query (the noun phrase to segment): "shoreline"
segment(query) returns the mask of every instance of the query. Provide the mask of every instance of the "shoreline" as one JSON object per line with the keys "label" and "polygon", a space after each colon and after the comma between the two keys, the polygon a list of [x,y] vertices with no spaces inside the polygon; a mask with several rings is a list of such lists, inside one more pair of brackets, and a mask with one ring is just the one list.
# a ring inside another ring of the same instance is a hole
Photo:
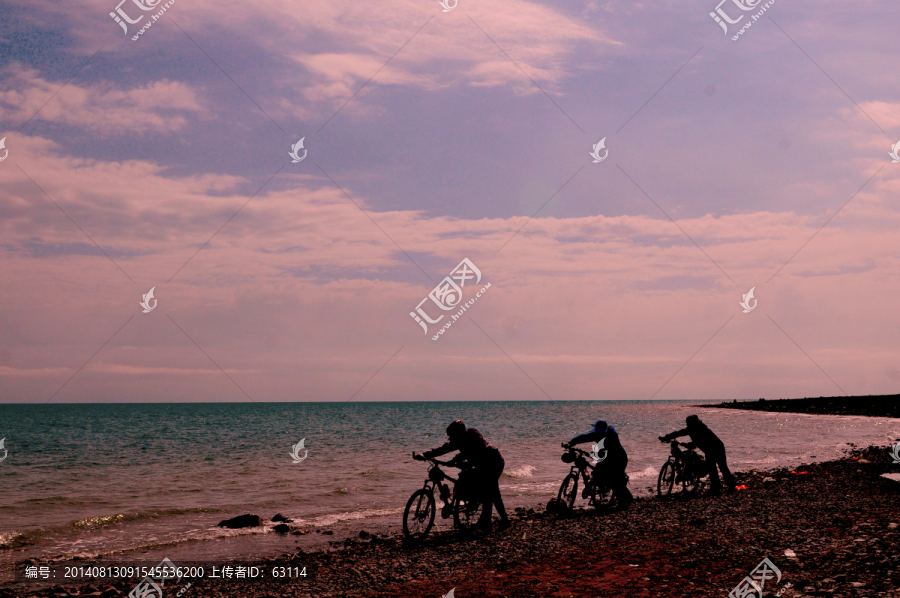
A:
{"label": "shoreline", "polygon": [[[253,598],[272,596],[326,597],[333,596],[416,598],[445,595],[452,587],[459,598],[494,596],[512,598],[539,595],[657,596],[662,595],[726,596],[763,558],[768,558],[782,571],[782,596],[827,595],[900,597],[891,575],[900,576],[900,533],[896,506],[900,496],[900,483],[879,477],[883,472],[900,472],[900,465],[893,464],[887,447],[866,447],[837,460],[805,464],[795,470],[784,468],[736,472],[737,482],[750,488],[731,495],[682,499],[638,498],[628,511],[602,514],[578,510],[570,516],[551,515],[541,510],[516,512],[511,530],[484,536],[462,537],[454,531],[435,533],[419,546],[405,545],[397,532],[340,541],[342,549],[286,553],[273,560],[246,561],[244,565],[308,567],[309,578],[285,581],[200,580],[182,594],[186,598],[205,596]],[[45,588],[5,586],[0,597],[95,595],[102,598],[125,597],[134,586],[133,582]],[[796,559],[785,556],[785,550],[796,552]]]}
{"label": "shoreline", "polygon": [[842,415],[876,417],[900,418],[900,395],[864,395],[866,396],[782,399],[772,400],[761,398],[756,401],[736,401],[708,404],[694,405],[695,407],[704,408],[731,409],[821,415]]}

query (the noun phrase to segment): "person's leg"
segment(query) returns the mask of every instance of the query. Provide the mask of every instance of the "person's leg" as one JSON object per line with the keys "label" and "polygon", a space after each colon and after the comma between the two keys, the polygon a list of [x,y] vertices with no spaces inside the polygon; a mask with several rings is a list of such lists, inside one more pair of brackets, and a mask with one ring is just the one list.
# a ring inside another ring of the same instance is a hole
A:
{"label": "person's leg", "polygon": [[492,502],[496,509],[500,518],[500,530],[506,529],[510,526],[505,506],[502,499],[502,495],[499,486],[499,481],[506,463],[501,457],[498,461],[493,470],[489,473],[491,482],[491,488],[493,493]]}
{"label": "person's leg", "polygon": [[495,500],[496,482],[493,482],[493,477],[490,473],[480,469],[476,469],[472,471],[478,472],[478,490],[481,494],[481,498],[482,511],[477,524],[480,527],[489,529],[491,525],[492,506]]}
{"label": "person's leg", "polygon": [[501,531],[510,527],[510,524],[499,487],[499,472],[495,482],[494,504],[500,517],[500,523],[499,530]]}
{"label": "person's leg", "polygon": [[734,491],[736,481],[729,469],[727,463],[727,459],[725,451],[723,450],[718,459],[718,465],[722,472],[722,476],[726,487],[726,491],[730,492]]}
{"label": "person's leg", "polygon": [[710,493],[715,494],[719,493],[721,490],[721,484],[717,467],[718,461],[718,454],[714,452],[706,453],[705,454],[706,465],[709,471],[710,483]]}
{"label": "person's leg", "polygon": [[618,508],[626,510],[633,500],[633,496],[627,487],[627,478],[626,471],[628,459],[627,456],[621,464],[615,469],[612,475],[614,481],[611,485],[617,502]]}
{"label": "person's leg", "polygon": [[495,492],[493,502],[494,506],[495,506],[502,523],[508,522],[508,517],[499,487],[499,474],[494,482]]}

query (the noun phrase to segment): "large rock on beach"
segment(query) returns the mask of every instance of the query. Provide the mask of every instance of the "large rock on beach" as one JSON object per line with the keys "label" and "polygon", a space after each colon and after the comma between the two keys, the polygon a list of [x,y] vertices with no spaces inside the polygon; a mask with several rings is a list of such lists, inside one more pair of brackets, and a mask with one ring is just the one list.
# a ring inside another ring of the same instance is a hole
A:
{"label": "large rock on beach", "polygon": [[258,527],[263,525],[263,519],[257,515],[246,514],[244,515],[238,516],[231,519],[224,520],[218,523],[218,527],[225,527],[231,529],[235,529],[251,527]]}

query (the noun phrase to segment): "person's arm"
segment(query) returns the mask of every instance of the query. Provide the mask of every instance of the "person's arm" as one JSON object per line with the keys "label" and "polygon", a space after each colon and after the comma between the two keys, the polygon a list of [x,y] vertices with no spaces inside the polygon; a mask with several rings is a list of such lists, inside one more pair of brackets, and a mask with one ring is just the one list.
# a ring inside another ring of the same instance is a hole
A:
{"label": "person's arm", "polygon": [[603,435],[595,432],[589,432],[591,433],[583,434],[577,436],[568,442],[567,444],[574,446],[578,444],[595,441],[603,437]]}
{"label": "person's arm", "polygon": [[449,441],[439,447],[423,453],[424,458],[428,459],[444,455],[457,449],[454,444]]}
{"label": "person's arm", "polygon": [[463,465],[466,461],[462,453],[458,453],[452,457],[447,463],[451,466],[456,467]]}
{"label": "person's arm", "polygon": [[688,429],[684,427],[684,429],[673,432],[664,436],[660,437],[663,441],[669,441],[673,439],[688,435]]}

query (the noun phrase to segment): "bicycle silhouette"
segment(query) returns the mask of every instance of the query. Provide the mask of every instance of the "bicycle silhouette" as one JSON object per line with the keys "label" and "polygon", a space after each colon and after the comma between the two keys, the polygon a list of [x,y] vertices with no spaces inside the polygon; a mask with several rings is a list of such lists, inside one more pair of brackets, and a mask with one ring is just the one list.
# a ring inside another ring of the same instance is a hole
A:
{"label": "bicycle silhouette", "polygon": [[[683,444],[674,439],[670,444],[670,456],[660,471],[657,484],[658,497],[665,498],[670,496],[676,483],[680,483],[683,495],[691,495],[696,493],[708,484],[708,469],[704,458],[696,452],[695,447],[692,443]],[[683,451],[680,447],[685,447]]]}
{"label": "bicycle silhouette", "polygon": [[[405,507],[403,518],[403,531],[406,539],[421,540],[427,536],[434,524],[436,511],[435,490],[444,504],[441,510],[441,516],[445,519],[453,516],[454,528],[462,532],[467,532],[473,530],[482,512],[482,501],[474,488],[459,488],[459,478],[453,478],[441,470],[440,466],[456,467],[461,469],[460,478],[465,471],[472,469],[471,465],[465,462],[458,465],[433,459],[426,459],[431,465],[423,487],[412,494]],[[454,483],[452,491],[446,481]]]}
{"label": "bicycle silhouette", "polygon": [[[564,479],[560,487],[557,499],[559,504],[569,511],[573,509],[578,496],[579,479],[583,480],[582,498],[588,499],[588,504],[598,510],[608,510],[615,506],[616,500],[607,476],[596,475],[595,468],[586,461],[591,454],[566,444],[561,444],[567,450],[561,457],[562,461],[571,465],[570,472]],[[629,477],[625,475],[626,485]],[[589,474],[587,470],[591,470],[594,474]]]}

